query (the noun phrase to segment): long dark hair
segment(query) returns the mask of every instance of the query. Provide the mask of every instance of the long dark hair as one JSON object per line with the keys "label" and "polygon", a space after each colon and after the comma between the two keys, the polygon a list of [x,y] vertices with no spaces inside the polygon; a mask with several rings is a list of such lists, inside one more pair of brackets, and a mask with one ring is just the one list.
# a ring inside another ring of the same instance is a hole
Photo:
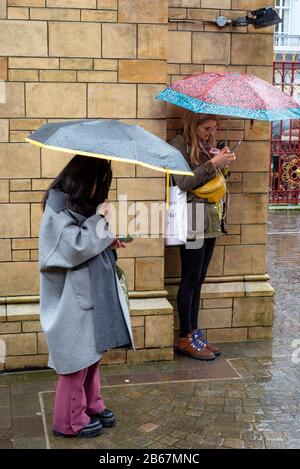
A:
{"label": "long dark hair", "polygon": [[107,160],[98,158],[75,155],[55,179],[48,188],[44,196],[42,203],[44,211],[50,189],[58,189],[70,196],[70,204],[69,208],[87,217],[93,215],[98,205],[102,203],[108,196],[112,178],[111,162]]}

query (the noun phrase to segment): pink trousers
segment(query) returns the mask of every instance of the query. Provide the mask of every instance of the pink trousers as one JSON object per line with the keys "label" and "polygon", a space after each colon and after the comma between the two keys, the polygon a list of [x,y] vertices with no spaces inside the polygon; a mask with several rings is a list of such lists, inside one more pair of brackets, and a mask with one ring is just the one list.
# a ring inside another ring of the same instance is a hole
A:
{"label": "pink trousers", "polygon": [[74,373],[63,375],[59,375],[56,391],[54,412],[53,421],[53,429],[61,433],[68,435],[72,435],[79,432],[85,426],[90,422],[90,415],[103,411],[105,408],[104,400],[100,397],[100,388],[101,390],[99,367],[99,361],[89,367]]}

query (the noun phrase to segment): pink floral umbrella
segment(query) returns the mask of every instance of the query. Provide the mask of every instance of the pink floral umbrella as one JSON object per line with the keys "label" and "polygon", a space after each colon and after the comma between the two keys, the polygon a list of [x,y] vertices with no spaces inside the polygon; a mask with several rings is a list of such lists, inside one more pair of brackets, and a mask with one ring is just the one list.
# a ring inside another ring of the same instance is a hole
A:
{"label": "pink floral umbrella", "polygon": [[229,72],[221,73],[211,72],[213,73],[201,73],[189,75],[183,79],[176,82],[162,91],[157,98],[190,110],[197,113],[205,113],[268,121],[300,118],[300,107],[294,98],[278,90],[271,84],[252,75],[242,74]]}

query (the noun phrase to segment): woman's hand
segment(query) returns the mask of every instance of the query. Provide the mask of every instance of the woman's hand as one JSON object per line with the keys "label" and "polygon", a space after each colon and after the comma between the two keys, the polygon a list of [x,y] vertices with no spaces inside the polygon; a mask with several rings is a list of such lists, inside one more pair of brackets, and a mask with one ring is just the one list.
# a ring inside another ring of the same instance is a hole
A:
{"label": "woman's hand", "polygon": [[119,240],[120,239],[115,239],[111,245],[110,246],[111,249],[125,248],[126,247],[126,243]]}
{"label": "woman's hand", "polygon": [[225,147],[217,153],[213,151],[210,153],[214,155],[210,160],[216,169],[220,169],[225,168],[225,167],[230,165],[236,158],[235,153],[231,153],[229,147]]}

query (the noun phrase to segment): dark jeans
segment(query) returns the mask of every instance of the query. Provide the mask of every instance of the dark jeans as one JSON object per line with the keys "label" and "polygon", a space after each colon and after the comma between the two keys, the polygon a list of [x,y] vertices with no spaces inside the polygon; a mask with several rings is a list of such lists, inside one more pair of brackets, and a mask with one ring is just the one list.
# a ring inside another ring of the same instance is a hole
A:
{"label": "dark jeans", "polygon": [[185,245],[180,245],[181,265],[181,281],[177,296],[177,303],[180,322],[180,336],[183,337],[198,327],[198,319],[200,300],[201,287],[205,279],[209,264],[211,260],[216,240],[216,238],[206,238],[202,247],[198,249],[186,249]]}

